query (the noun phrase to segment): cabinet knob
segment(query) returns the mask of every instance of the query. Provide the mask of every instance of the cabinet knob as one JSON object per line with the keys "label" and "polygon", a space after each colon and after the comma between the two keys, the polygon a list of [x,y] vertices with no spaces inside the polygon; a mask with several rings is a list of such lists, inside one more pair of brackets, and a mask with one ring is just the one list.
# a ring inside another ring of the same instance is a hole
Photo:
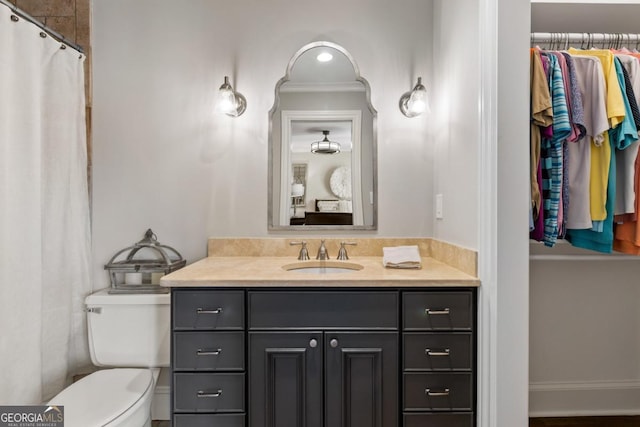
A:
{"label": "cabinet knob", "polygon": [[330,341],[330,345],[333,349],[334,348],[338,347],[338,343],[339,344],[337,339],[333,339]]}
{"label": "cabinet knob", "polygon": [[317,340],[315,339],[311,339],[309,343],[309,346],[312,348],[316,348],[317,346]]}

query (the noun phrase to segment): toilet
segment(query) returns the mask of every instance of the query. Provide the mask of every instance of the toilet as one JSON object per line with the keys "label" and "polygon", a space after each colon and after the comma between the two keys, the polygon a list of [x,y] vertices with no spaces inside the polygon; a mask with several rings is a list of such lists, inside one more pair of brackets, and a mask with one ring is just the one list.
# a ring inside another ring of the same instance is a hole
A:
{"label": "toilet", "polygon": [[106,289],[87,296],[86,305],[89,350],[93,364],[103,368],[72,384],[50,400],[49,405],[64,406],[65,427],[151,427],[151,404],[155,387],[161,367],[168,367],[170,362],[170,294],[109,294]]}

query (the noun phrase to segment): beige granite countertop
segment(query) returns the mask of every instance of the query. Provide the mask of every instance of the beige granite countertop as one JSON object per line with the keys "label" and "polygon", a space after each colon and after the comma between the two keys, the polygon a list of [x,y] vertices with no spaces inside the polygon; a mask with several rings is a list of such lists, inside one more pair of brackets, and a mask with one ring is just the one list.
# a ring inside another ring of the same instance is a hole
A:
{"label": "beige granite countertop", "polygon": [[[274,237],[270,238],[212,238],[208,240],[208,257],[163,277],[159,283],[165,287],[302,287],[306,286],[341,287],[393,287],[428,286],[467,287],[481,285],[477,275],[477,255],[475,251],[430,238],[334,238],[323,239],[332,258],[328,261],[296,261],[300,246],[290,246],[291,241],[307,241],[310,255],[313,259],[321,240],[317,237],[297,238]],[[382,250],[384,246],[417,245],[422,256],[422,269],[396,269],[384,268],[382,264]],[[293,265],[314,265],[339,266],[345,263],[357,263],[362,269],[348,272],[316,273],[286,270]],[[349,261],[339,261],[335,259],[341,240],[357,244],[348,247]]]}
{"label": "beige granite countertop", "polygon": [[338,273],[329,273],[325,274],[294,271],[287,271],[282,267],[295,263],[308,264],[323,263],[318,261],[296,261],[295,257],[273,256],[210,256],[161,278],[161,286],[170,287],[301,287],[312,286],[335,287],[379,287],[444,286],[450,287],[461,286],[479,286],[478,278],[463,272],[431,257],[422,257],[422,269],[395,269],[383,268],[381,256],[354,256],[348,261],[326,260],[327,266],[338,266],[344,262],[362,265],[361,270]]}

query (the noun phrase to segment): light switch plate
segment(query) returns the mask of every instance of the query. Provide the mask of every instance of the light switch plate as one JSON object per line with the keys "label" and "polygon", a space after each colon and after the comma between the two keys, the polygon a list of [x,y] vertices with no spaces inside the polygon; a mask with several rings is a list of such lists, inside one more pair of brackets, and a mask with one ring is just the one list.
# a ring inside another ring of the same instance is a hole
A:
{"label": "light switch plate", "polygon": [[443,219],[443,195],[441,194],[437,194],[436,197],[436,211],[435,213],[436,219]]}

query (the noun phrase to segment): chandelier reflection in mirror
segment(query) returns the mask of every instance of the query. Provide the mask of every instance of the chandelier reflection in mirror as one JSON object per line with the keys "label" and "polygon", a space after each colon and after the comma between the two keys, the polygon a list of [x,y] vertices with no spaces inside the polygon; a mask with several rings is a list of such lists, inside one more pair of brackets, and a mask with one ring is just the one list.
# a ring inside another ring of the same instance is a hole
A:
{"label": "chandelier reflection in mirror", "polygon": [[330,132],[329,130],[323,130],[324,139],[320,141],[313,142],[311,145],[311,152],[315,154],[335,154],[340,152],[341,148],[340,144],[337,142],[331,141],[327,138]]}

